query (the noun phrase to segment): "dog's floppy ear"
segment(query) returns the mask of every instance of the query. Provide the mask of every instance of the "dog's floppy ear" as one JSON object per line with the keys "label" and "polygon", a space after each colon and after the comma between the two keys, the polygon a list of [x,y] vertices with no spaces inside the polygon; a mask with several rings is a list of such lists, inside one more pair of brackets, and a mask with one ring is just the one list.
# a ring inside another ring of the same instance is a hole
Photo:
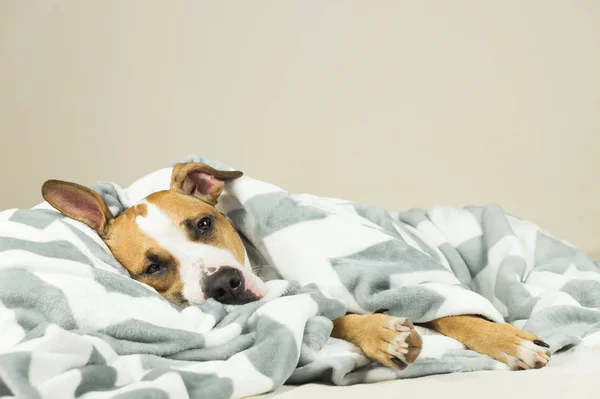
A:
{"label": "dog's floppy ear", "polygon": [[219,197],[223,189],[225,181],[240,177],[244,174],[239,171],[223,171],[217,170],[203,163],[197,162],[191,163],[181,163],[176,165],[173,169],[170,187],[171,190],[194,196],[212,205],[216,205]]}
{"label": "dog's floppy ear", "polygon": [[101,236],[105,235],[107,224],[114,217],[99,194],[89,188],[74,183],[57,180],[47,180],[42,187],[42,195],[47,202],[66,216],[84,223],[96,231]]}

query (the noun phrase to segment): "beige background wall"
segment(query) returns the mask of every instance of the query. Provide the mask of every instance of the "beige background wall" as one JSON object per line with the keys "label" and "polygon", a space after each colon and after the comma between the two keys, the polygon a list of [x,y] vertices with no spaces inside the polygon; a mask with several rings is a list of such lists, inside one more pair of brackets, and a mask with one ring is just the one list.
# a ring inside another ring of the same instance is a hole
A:
{"label": "beige background wall", "polygon": [[300,191],[349,198],[398,210],[414,206],[482,204],[496,201],[511,212],[536,221],[549,230],[592,252],[600,252],[600,3],[594,0],[416,1],[245,1],[233,2],[0,0],[0,169],[1,183],[0,207],[28,207],[40,200],[39,187],[46,178],[63,178],[89,184],[102,179],[127,184],[142,174],[195,152],[237,165],[249,174]]}

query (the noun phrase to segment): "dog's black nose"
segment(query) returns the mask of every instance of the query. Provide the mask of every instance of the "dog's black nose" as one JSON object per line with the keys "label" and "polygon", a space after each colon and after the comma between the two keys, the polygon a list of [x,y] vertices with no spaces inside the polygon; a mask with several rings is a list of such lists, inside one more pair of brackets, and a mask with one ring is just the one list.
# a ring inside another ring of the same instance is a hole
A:
{"label": "dog's black nose", "polygon": [[213,274],[206,277],[204,281],[205,293],[208,297],[212,298],[224,304],[237,304],[241,303],[245,293],[244,280],[240,272],[236,269],[229,267],[221,267]]}

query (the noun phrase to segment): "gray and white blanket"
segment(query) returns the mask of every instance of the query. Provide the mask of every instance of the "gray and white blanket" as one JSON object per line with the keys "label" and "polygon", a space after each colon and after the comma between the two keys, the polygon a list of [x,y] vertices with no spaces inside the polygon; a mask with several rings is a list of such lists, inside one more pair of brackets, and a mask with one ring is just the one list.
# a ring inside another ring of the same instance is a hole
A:
{"label": "gray and white blanket", "polygon": [[[267,297],[258,302],[240,306],[225,306],[208,299],[203,305],[180,310],[167,302],[152,289],[131,279],[91,228],[63,216],[44,203],[29,210],[10,210],[0,213],[0,396],[27,398],[113,398],[184,397],[236,398],[271,391],[282,384],[326,380],[341,385],[460,371],[506,369],[503,364],[465,349],[460,343],[423,329],[423,350],[418,360],[404,371],[394,371],[369,362],[355,346],[329,337],[333,319],[348,311],[364,313],[387,307],[390,313],[423,322],[449,315],[479,314],[498,322],[511,322],[542,337],[554,351],[579,342],[600,329],[600,267],[579,250],[541,230],[534,224],[506,214],[497,206],[456,208],[441,207],[389,214],[382,208],[341,200],[305,195],[292,195],[277,186],[245,176],[228,184],[219,205],[240,231],[285,280],[269,281]],[[168,188],[171,168],[165,168],[145,176],[125,190],[110,182],[94,185],[115,215],[152,192]],[[199,157],[190,157],[184,161],[201,161],[225,170],[230,167]]]}

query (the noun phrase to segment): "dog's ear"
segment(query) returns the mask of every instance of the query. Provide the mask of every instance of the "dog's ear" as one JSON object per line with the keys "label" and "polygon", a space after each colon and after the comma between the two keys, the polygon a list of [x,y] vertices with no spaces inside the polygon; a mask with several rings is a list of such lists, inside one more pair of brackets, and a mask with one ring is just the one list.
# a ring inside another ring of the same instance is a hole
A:
{"label": "dog's ear", "polygon": [[176,165],[173,169],[170,187],[171,190],[194,196],[212,205],[216,205],[219,197],[223,189],[225,181],[241,177],[243,173],[239,171],[223,171],[217,170],[203,163],[196,162],[192,163],[181,163]]}
{"label": "dog's ear", "polygon": [[96,231],[100,236],[104,236],[108,222],[114,217],[99,194],[89,188],[74,183],[57,180],[47,180],[42,187],[42,195],[47,202],[66,216],[84,223]]}

